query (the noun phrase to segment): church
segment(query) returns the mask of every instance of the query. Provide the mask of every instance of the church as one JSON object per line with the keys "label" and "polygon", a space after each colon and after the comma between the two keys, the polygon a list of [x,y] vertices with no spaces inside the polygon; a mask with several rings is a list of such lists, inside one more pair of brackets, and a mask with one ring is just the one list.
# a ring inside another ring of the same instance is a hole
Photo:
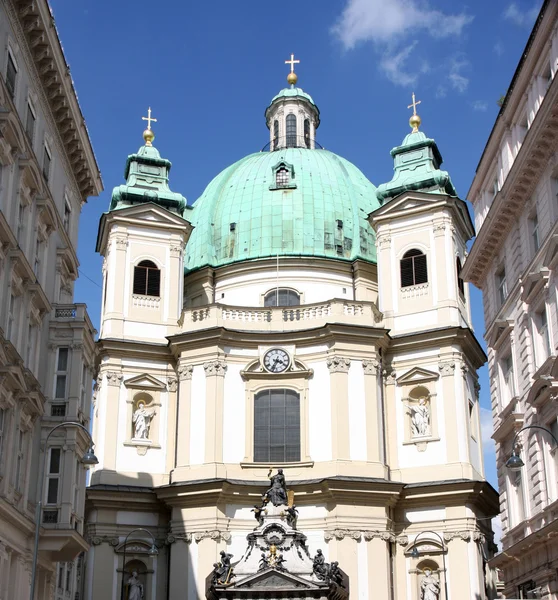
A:
{"label": "church", "polygon": [[270,144],[219,172],[193,205],[170,185],[171,163],[155,146],[150,110],[141,148],[126,159],[125,182],[114,188],[109,209],[101,218],[96,249],[103,258],[103,294],[92,432],[98,459],[87,493],[85,533],[90,544],[84,575],[85,600],[191,600],[231,598],[339,598],[387,600],[482,600],[496,597],[495,577],[486,564],[495,551],[489,518],[498,513],[498,493],[485,481],[480,426],[477,369],[487,360],[472,331],[468,286],[460,275],[474,229],[465,202],[458,197],[435,141],[422,133],[413,95],[411,130],[391,152],[395,164],[392,180],[376,186],[351,162],[321,147],[315,139],[322,115],[312,97],[298,86],[292,54],[286,87],[273,98],[265,112]]}

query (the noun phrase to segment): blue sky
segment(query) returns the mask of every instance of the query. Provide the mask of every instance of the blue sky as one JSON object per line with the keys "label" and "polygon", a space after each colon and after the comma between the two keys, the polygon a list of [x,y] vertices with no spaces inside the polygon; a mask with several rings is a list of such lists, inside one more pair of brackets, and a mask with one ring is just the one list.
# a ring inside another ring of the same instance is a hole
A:
{"label": "blue sky", "polygon": [[[468,2],[405,0],[308,0],[280,5],[259,0],[228,2],[224,0],[146,2],[142,0],[131,2],[99,0],[50,0],[60,35],[102,174],[106,192],[89,200],[82,213],[79,244],[80,278],[76,285],[76,302],[87,302],[93,323],[99,323],[101,287],[101,258],[94,251],[99,217],[108,207],[112,188],[122,182],[126,156],[139,148],[147,107],[153,108],[155,144],[163,156],[172,160],[171,187],[194,203],[210,180],[229,164],[261,148],[269,141],[263,113],[272,97],[286,85],[287,66],[283,63],[293,53],[301,60],[298,85],[313,96],[320,109],[322,121],[316,137],[320,144],[355,163],[376,186],[391,179],[393,164],[389,152],[408,132],[409,105],[413,90],[421,101],[422,131],[435,138],[460,196],[464,199],[498,111],[497,100],[506,91],[540,7],[541,0],[472,0]],[[491,433],[486,367],[481,372],[481,400],[484,436]],[[481,296],[472,288],[474,322],[478,337],[483,331]],[[496,486],[493,445],[486,443],[486,476]]]}

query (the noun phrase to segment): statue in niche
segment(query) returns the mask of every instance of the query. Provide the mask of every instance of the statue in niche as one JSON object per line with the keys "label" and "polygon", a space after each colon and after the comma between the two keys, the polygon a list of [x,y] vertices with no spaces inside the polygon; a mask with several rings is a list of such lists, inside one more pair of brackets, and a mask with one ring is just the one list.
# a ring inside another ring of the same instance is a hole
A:
{"label": "statue in niche", "polygon": [[430,408],[425,397],[420,397],[417,404],[412,404],[404,403],[407,409],[411,416],[411,432],[413,437],[422,437],[431,435],[430,418]]}
{"label": "statue in niche", "polygon": [[440,592],[440,585],[438,581],[434,576],[430,568],[425,568],[423,572],[424,573],[420,583],[420,587],[421,593],[420,600],[438,600]]}
{"label": "statue in niche", "polygon": [[[279,506],[287,505],[288,499],[287,500],[286,481],[283,473],[283,469],[278,469],[278,473],[270,478],[271,487],[265,492],[263,497],[264,503],[271,502],[272,505]],[[272,471],[270,470],[267,477],[271,475]]]}
{"label": "statue in niche", "polygon": [[144,586],[138,578],[138,573],[134,570],[132,573],[131,577],[127,580],[128,592],[127,600],[143,600],[144,596]]}
{"label": "statue in niche", "polygon": [[147,440],[149,437],[149,432],[151,421],[154,415],[155,411],[154,409],[148,409],[145,407],[145,403],[140,401],[138,404],[138,408],[133,412],[132,420],[134,427],[134,439],[140,439]]}

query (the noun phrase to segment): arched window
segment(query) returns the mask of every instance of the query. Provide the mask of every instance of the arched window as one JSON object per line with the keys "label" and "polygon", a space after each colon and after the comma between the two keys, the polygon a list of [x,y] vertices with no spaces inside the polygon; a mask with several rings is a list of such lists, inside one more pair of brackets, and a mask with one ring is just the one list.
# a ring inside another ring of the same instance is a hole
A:
{"label": "arched window", "polygon": [[294,290],[279,288],[279,290],[275,289],[267,293],[264,298],[264,306],[268,307],[277,306],[296,306],[300,305],[300,295]]}
{"label": "arched window", "polygon": [[133,294],[144,295],[158,297],[160,296],[160,271],[152,261],[145,260],[139,263],[134,269]]}
{"label": "arched window", "polygon": [[300,460],[300,399],[299,394],[292,390],[286,389],[272,389],[259,392],[254,399],[254,462],[272,462],[278,464],[285,462],[296,462]]}
{"label": "arched window", "polygon": [[297,143],[297,132],[296,117],[293,113],[286,116],[286,147],[296,147]]}
{"label": "arched window", "polygon": [[425,283],[428,281],[427,270],[427,262],[426,255],[421,251],[417,249],[412,249],[405,253],[400,263],[401,287],[405,287]]}
{"label": "arched window", "polygon": [[304,138],[305,144],[307,148],[310,148],[310,123],[309,119],[305,119],[304,122]]}
{"label": "arched window", "polygon": [[464,281],[461,276],[462,267],[461,262],[459,257],[457,257],[456,262],[456,271],[457,275],[458,287],[460,293],[463,299],[465,298]]}
{"label": "arched window", "polygon": [[274,150],[278,147],[279,139],[279,124],[278,120],[274,120],[273,131],[273,142],[272,149]]}

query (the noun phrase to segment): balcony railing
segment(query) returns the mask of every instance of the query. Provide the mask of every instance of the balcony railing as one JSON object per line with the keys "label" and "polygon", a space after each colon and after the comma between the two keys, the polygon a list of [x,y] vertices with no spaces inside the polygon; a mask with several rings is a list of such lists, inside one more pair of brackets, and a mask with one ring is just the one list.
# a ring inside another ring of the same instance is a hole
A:
{"label": "balcony railing", "polygon": [[267,143],[262,149],[261,152],[265,152],[278,150],[286,148],[324,149],[315,139],[295,134],[295,135],[280,136]]}
{"label": "balcony railing", "polygon": [[84,320],[86,313],[86,304],[53,304],[54,317],[55,319],[68,320]]}
{"label": "balcony railing", "polygon": [[201,307],[186,309],[183,313],[182,325],[183,331],[197,330],[221,326],[234,329],[262,331],[291,330],[300,330],[319,327],[329,323],[341,323],[381,327],[382,315],[373,302],[342,300],[338,299],[316,304],[284,307],[266,307],[260,308],[231,306],[216,304]]}

